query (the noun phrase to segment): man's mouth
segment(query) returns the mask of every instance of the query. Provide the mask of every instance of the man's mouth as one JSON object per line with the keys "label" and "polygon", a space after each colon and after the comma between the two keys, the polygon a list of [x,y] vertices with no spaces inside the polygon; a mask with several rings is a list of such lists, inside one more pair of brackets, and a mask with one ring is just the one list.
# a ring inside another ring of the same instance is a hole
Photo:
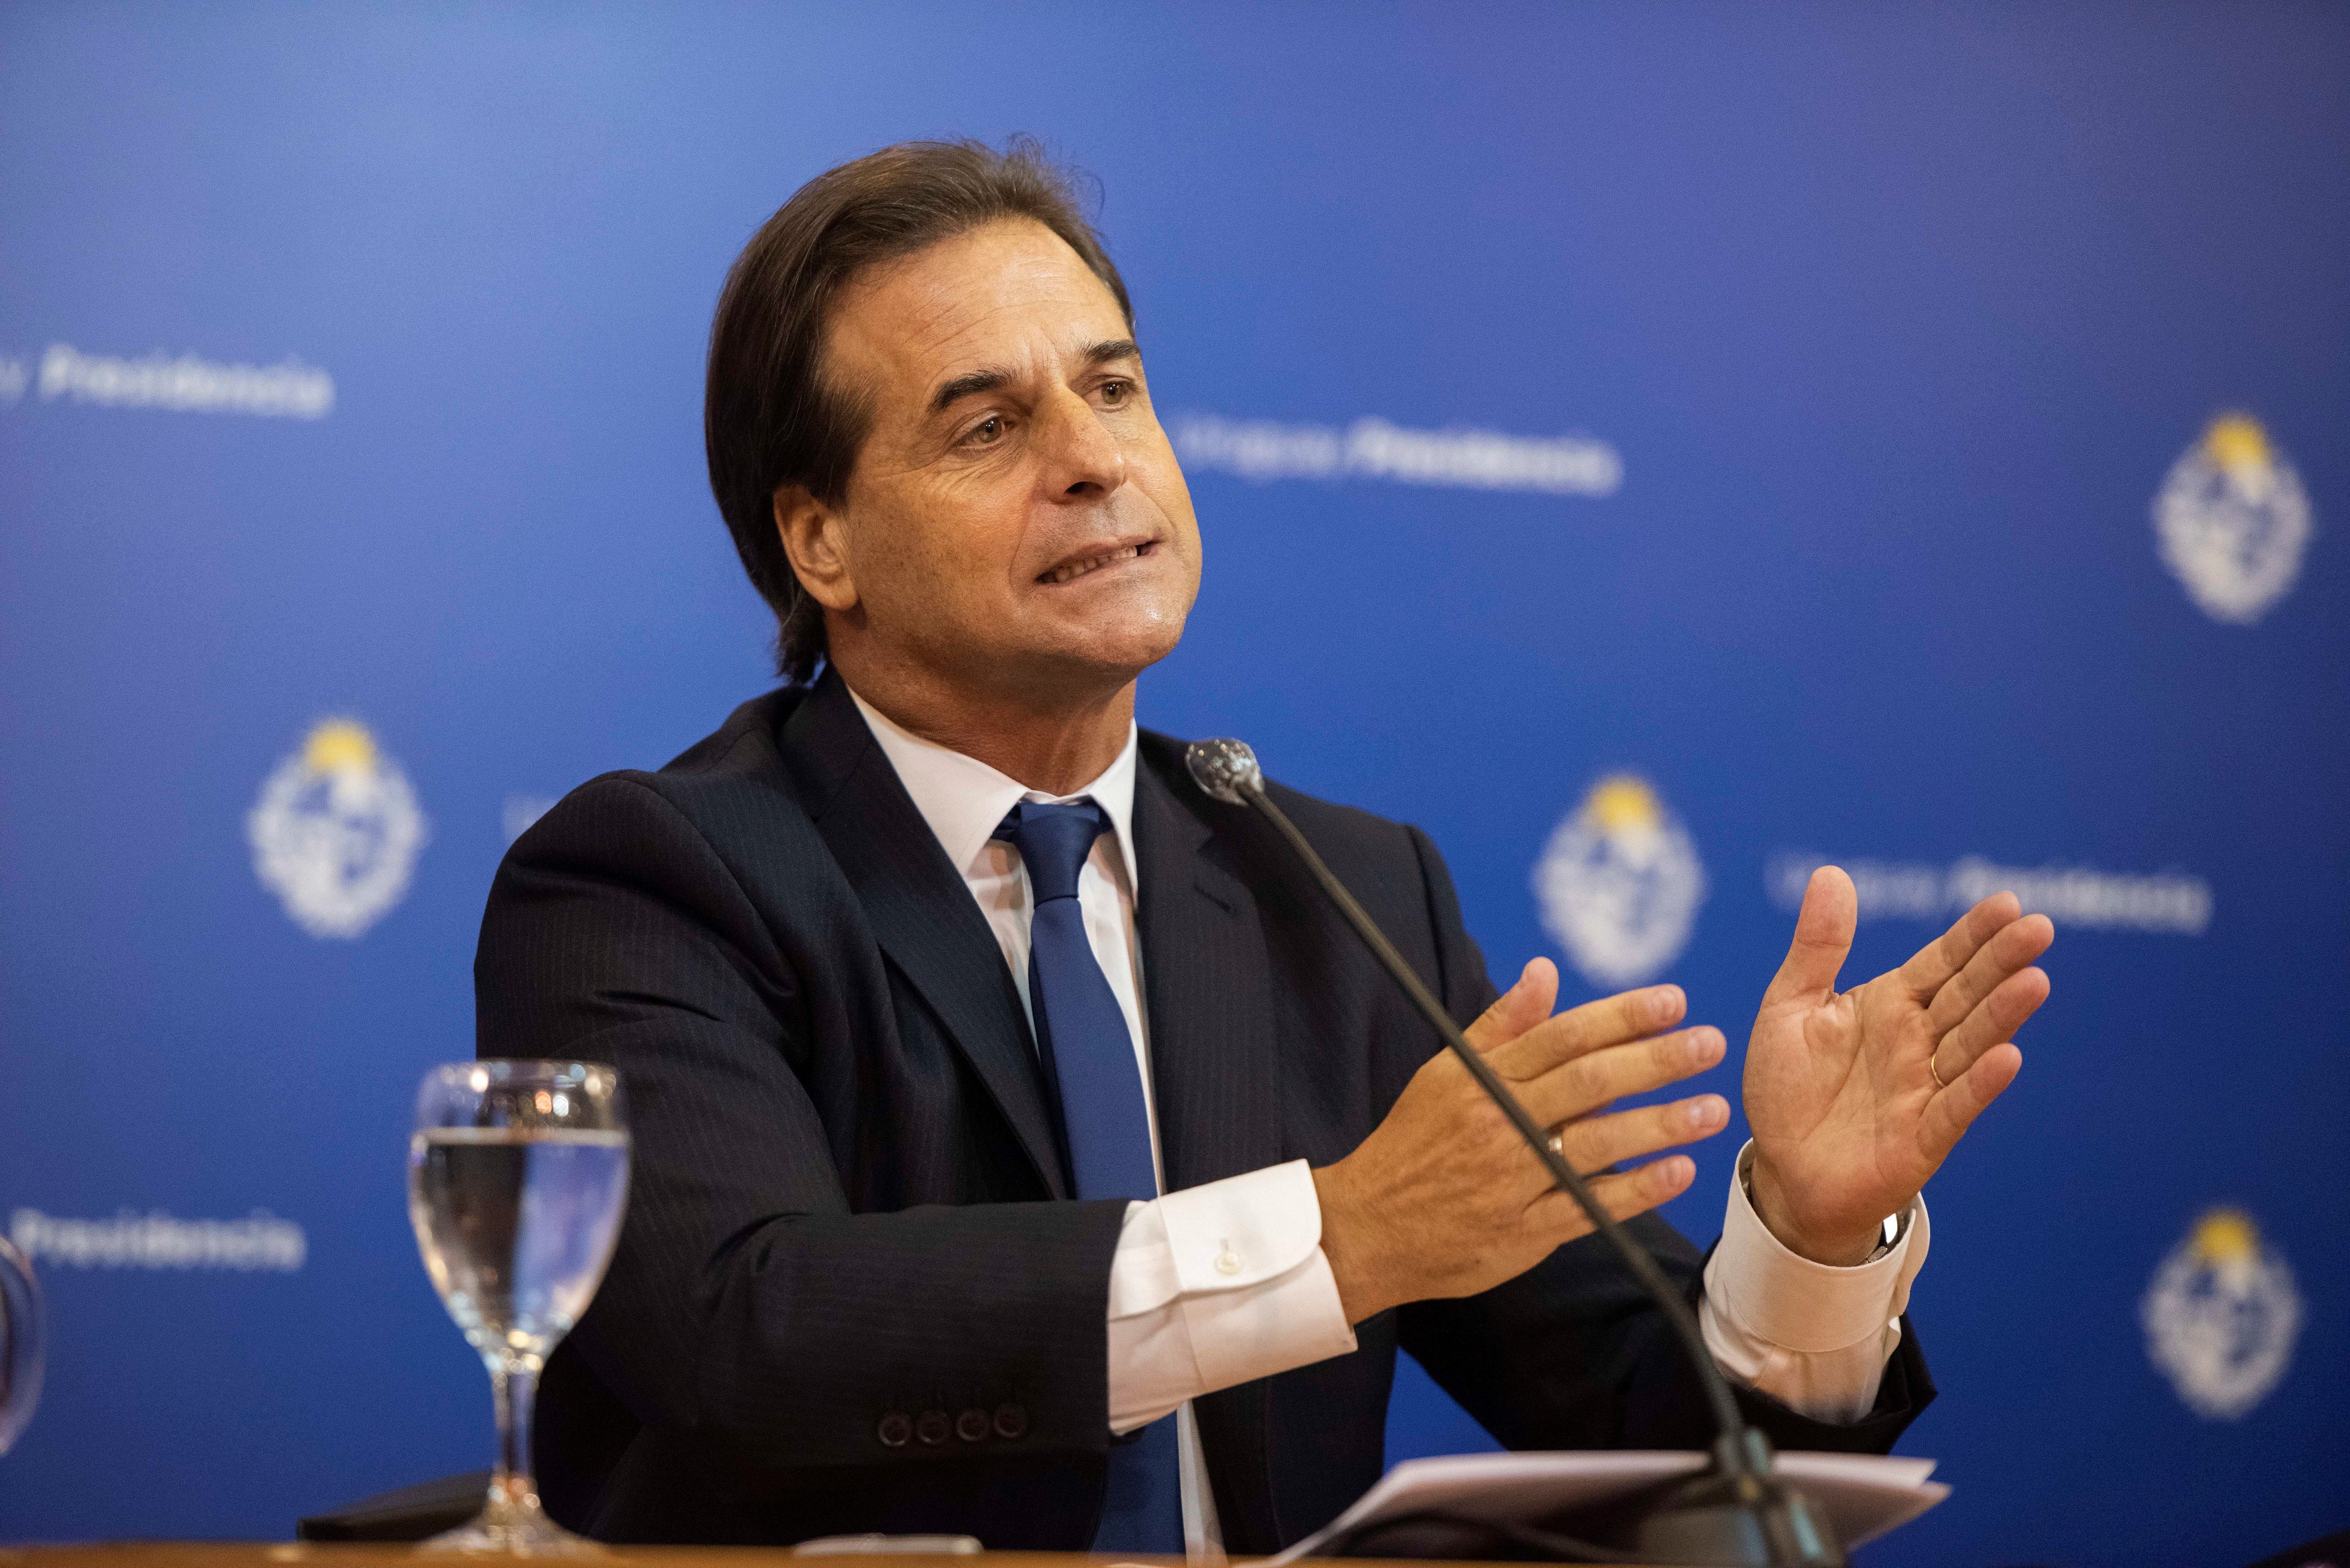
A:
{"label": "man's mouth", "polygon": [[1149,554],[1155,546],[1155,541],[1120,546],[1098,554],[1067,561],[1041,575],[1037,580],[1040,584],[1053,586],[1063,585],[1103,567]]}

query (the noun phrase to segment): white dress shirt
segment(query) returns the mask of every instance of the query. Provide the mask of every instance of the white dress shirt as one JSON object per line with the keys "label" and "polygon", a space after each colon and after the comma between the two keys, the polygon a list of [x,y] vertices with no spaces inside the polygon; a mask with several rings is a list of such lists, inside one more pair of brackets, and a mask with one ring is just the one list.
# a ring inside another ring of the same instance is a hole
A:
{"label": "white dress shirt", "polygon": [[[1107,1295],[1108,1426],[1121,1433],[1177,1412],[1185,1535],[1192,1550],[1221,1547],[1221,1535],[1190,1400],[1212,1391],[1352,1351],[1357,1345],[1320,1242],[1319,1199],[1302,1159],[1129,1205],[1113,1261]],[[1706,1343],[1726,1375],[1819,1420],[1852,1422],[1871,1408],[1929,1236],[1922,1199],[1900,1219],[1898,1237],[1872,1261],[1850,1269],[1815,1264],[1787,1251],[1755,1216],[1743,1189],[1751,1147],[1741,1152],[1721,1241],[1708,1265],[1700,1317]],[[1135,907],[1138,864],[1130,834],[1137,753],[1134,734],[1104,774],[1065,797],[1032,790],[983,763],[910,734],[856,696],[860,713],[990,923],[1027,1010],[1030,894],[1017,851],[992,836],[1015,803],[1095,801],[1115,830],[1097,840],[1079,877],[1079,903],[1090,944],[1128,1025],[1151,1127],[1153,1160],[1162,1182]]]}

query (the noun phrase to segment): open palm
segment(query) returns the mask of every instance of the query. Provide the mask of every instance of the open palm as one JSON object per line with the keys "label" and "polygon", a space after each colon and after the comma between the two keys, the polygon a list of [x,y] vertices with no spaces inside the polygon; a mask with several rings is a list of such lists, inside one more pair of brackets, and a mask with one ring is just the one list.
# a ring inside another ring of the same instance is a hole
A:
{"label": "open palm", "polygon": [[2054,940],[2054,925],[2043,916],[2024,916],[2012,893],[1987,898],[1900,968],[1840,993],[1835,982],[1852,945],[1858,908],[1853,883],[1840,868],[1816,870],[1806,889],[1790,950],[1762,1000],[1750,1041],[1743,1077],[1744,1107],[1754,1138],[1753,1197],[1762,1219],[1789,1248],[1822,1262],[1854,1263],[1874,1248],[1882,1220],[1908,1206],[1978,1116],[2013,1081],[2022,1060],[2011,1037],[2049,995],[2049,977],[2032,964]]}

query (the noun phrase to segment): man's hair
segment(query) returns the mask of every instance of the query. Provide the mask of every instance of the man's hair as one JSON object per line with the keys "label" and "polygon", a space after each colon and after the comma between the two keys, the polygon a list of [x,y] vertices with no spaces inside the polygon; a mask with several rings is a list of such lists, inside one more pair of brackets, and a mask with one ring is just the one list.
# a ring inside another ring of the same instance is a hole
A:
{"label": "man's hair", "polygon": [[823,358],[831,302],[858,274],[1001,218],[1031,218],[1061,237],[1110,289],[1130,327],[1133,311],[1125,286],[1075,196],[1075,177],[1028,139],[1016,137],[999,151],[975,140],[904,142],[835,168],[808,182],[760,228],[731,267],[712,321],[705,392],[705,442],[712,489],[751,580],[778,618],[777,670],[787,681],[806,682],[827,651],[823,609],[798,582],[780,541],[771,500],[776,488],[796,483],[827,505],[840,503],[873,412],[866,396],[827,382]]}

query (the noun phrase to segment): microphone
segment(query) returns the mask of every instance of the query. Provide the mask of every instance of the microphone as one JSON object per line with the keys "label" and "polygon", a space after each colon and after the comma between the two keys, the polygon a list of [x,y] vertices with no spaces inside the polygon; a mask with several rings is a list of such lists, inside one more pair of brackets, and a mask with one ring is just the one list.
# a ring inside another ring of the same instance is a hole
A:
{"label": "microphone", "polygon": [[1256,756],[1245,742],[1226,738],[1196,742],[1188,748],[1186,764],[1200,788],[1216,801],[1252,807],[1274,826],[1354,930],[1545,1167],[1557,1187],[1567,1192],[1655,1301],[1701,1386],[1718,1428],[1710,1469],[1648,1500],[1621,1532],[1631,1561],[1731,1568],[1829,1565],[1841,1568],[1846,1559],[1815,1504],[1777,1476],[1768,1438],[1744,1423],[1731,1391],[1705,1345],[1696,1317],[1648,1252],[1629,1237],[1457,1026],[1444,1008],[1269,794]]}

